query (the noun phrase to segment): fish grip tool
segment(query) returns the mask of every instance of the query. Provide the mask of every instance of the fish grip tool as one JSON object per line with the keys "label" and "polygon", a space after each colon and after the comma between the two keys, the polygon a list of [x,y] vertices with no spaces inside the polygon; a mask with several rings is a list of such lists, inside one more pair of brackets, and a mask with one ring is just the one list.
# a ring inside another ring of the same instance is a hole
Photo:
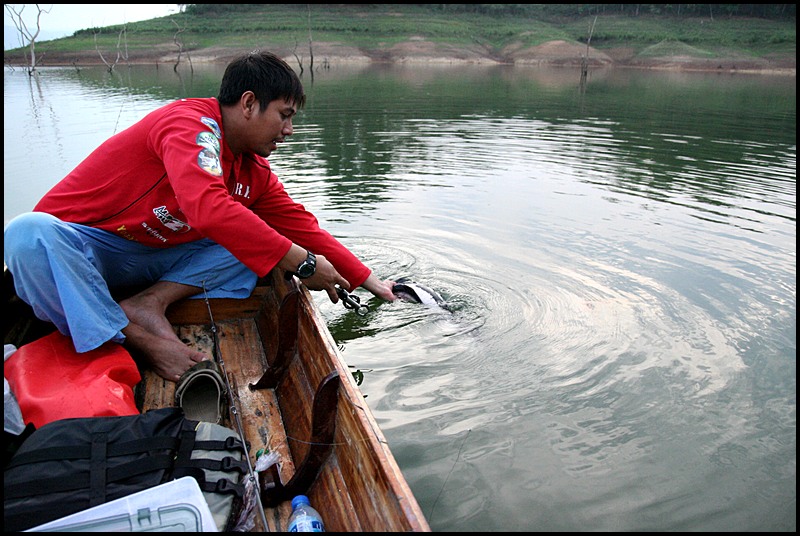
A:
{"label": "fish grip tool", "polygon": [[[369,306],[365,304],[361,304],[360,298],[356,295],[348,292],[338,284],[335,287],[337,295],[342,301],[345,308],[353,310],[360,316],[366,316],[370,310]],[[288,271],[284,273],[284,277],[287,281],[292,279],[291,278],[295,275],[291,272]]]}
{"label": "fish grip tool", "polygon": [[360,298],[356,295],[349,293],[343,288],[336,284],[335,288],[338,296],[342,301],[345,308],[354,310],[359,316],[365,316],[370,311],[369,306],[360,302]]}

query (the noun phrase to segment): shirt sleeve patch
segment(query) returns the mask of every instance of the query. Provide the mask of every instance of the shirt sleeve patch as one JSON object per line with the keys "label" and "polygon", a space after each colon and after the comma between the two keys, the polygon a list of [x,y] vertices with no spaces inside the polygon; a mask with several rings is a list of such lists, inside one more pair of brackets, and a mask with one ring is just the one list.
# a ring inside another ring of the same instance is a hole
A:
{"label": "shirt sleeve patch", "polygon": [[221,154],[220,153],[220,146],[219,139],[215,137],[212,133],[205,131],[198,133],[196,140],[197,145],[210,150],[217,155]]}
{"label": "shirt sleeve patch", "polygon": [[200,168],[212,175],[219,177],[223,174],[221,163],[218,154],[207,148],[203,148],[198,155],[198,164]]}
{"label": "shirt sleeve patch", "polygon": [[216,138],[221,139],[221,130],[215,120],[208,117],[204,116],[201,118],[201,122],[210,128],[216,137]]}

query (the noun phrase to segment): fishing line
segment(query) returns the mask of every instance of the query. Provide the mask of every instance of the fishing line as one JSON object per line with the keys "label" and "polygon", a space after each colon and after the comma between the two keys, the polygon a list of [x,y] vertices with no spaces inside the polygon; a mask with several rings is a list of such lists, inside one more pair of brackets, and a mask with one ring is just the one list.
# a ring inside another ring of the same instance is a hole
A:
{"label": "fishing line", "polygon": [[458,452],[456,459],[451,467],[451,468],[431,508],[431,511],[429,515],[429,519],[433,519],[433,515],[437,503],[455,467],[458,462],[466,441],[472,429],[469,429],[463,440]]}
{"label": "fishing line", "polygon": [[[336,442],[328,443],[312,442],[300,439],[292,436],[286,435],[287,442],[289,440],[308,445],[339,446],[347,446],[353,443],[365,443],[371,440],[369,437],[350,438],[347,442]],[[353,402],[348,393],[345,391],[347,401],[355,407],[363,412],[364,408],[360,405]],[[374,429],[372,430],[375,435],[375,439],[380,443],[387,444],[385,440],[380,439],[381,435],[376,433]],[[372,421],[368,421],[371,427],[372,425]]]}
{"label": "fishing line", "polygon": [[214,353],[226,386],[230,412],[234,418],[233,420],[240,439],[245,447],[245,459],[247,463],[248,472],[248,476],[255,491],[257,502],[256,508],[262,523],[264,531],[269,531],[269,527],[261,500],[260,486],[253,466],[250,459],[248,443],[245,436],[240,414],[236,404],[236,400],[238,393],[234,395],[226,369],[219,342],[217,328],[213,316],[204,280],[202,284],[204,299],[208,311],[214,346]]}
{"label": "fishing line", "polygon": [[[334,442],[330,443],[314,442],[307,441],[287,435],[285,439],[308,445],[336,446],[346,446],[352,443],[352,441],[344,442]],[[355,440],[357,442],[367,442],[369,438],[360,438]]]}
{"label": "fishing line", "polygon": [[[120,120],[125,106],[125,102],[124,99],[120,106],[119,113],[118,113],[116,122],[114,128],[113,134],[116,134],[120,124]],[[126,96],[132,100],[132,96],[131,96],[129,92]]]}

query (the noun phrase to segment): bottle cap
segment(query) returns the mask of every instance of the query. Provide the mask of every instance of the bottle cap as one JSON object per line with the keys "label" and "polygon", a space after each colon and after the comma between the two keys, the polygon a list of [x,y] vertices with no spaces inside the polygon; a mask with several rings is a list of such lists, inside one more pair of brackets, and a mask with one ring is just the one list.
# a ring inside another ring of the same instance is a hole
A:
{"label": "bottle cap", "polygon": [[299,505],[303,504],[311,506],[308,497],[304,495],[298,495],[293,498],[292,503],[292,508],[294,509],[298,507]]}

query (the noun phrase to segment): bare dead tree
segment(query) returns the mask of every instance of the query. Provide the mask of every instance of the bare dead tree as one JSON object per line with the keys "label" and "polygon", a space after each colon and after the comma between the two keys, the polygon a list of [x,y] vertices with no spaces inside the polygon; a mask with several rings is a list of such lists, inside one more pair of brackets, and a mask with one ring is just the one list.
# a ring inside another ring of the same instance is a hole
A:
{"label": "bare dead tree", "polygon": [[18,9],[10,4],[3,4],[10,16],[19,34],[20,42],[21,46],[27,46],[29,63],[27,69],[29,75],[35,74],[37,65],[41,58],[37,59],[35,49],[36,40],[41,30],[41,20],[42,14],[49,13],[50,9],[44,9],[37,4],[35,4],[37,11],[35,32],[29,29],[22,16],[24,10],[26,5]]}
{"label": "bare dead tree", "polygon": [[589,30],[586,46],[586,54],[582,57],[581,66],[580,87],[585,90],[585,85],[587,80],[588,74],[588,62],[590,51],[590,44],[594,28],[597,20],[597,16],[595,16]]}
{"label": "bare dead tree", "polygon": [[[178,53],[177,57],[176,62],[173,68],[174,72],[177,72],[178,66],[180,63],[182,54],[184,51],[184,47],[183,43],[180,38],[180,34],[187,30],[185,27],[181,28],[174,19],[170,19],[175,25],[177,29],[174,35],[173,40],[175,44],[178,48]],[[193,73],[193,66],[188,51],[186,51],[186,55],[190,66],[190,72]]]}
{"label": "bare dead tree", "polygon": [[110,63],[106,60],[101,51],[97,42],[98,31],[94,31],[94,37],[95,47],[101,59],[106,66],[109,73],[113,72],[115,66],[122,59],[128,62],[127,37],[127,25],[124,25],[118,36],[116,48],[117,52],[117,56],[114,62]]}
{"label": "bare dead tree", "polygon": [[309,34],[308,38],[310,58],[309,66],[309,70],[311,74],[311,78],[313,83],[314,73],[314,65],[313,42],[311,28],[311,13],[310,4],[307,4],[308,22],[308,30]]}
{"label": "bare dead tree", "polygon": [[297,52],[298,44],[296,39],[295,41],[295,45],[292,51],[292,53],[297,61],[298,62],[299,70],[299,76],[302,77],[304,71],[303,60],[302,56],[298,56]]}

